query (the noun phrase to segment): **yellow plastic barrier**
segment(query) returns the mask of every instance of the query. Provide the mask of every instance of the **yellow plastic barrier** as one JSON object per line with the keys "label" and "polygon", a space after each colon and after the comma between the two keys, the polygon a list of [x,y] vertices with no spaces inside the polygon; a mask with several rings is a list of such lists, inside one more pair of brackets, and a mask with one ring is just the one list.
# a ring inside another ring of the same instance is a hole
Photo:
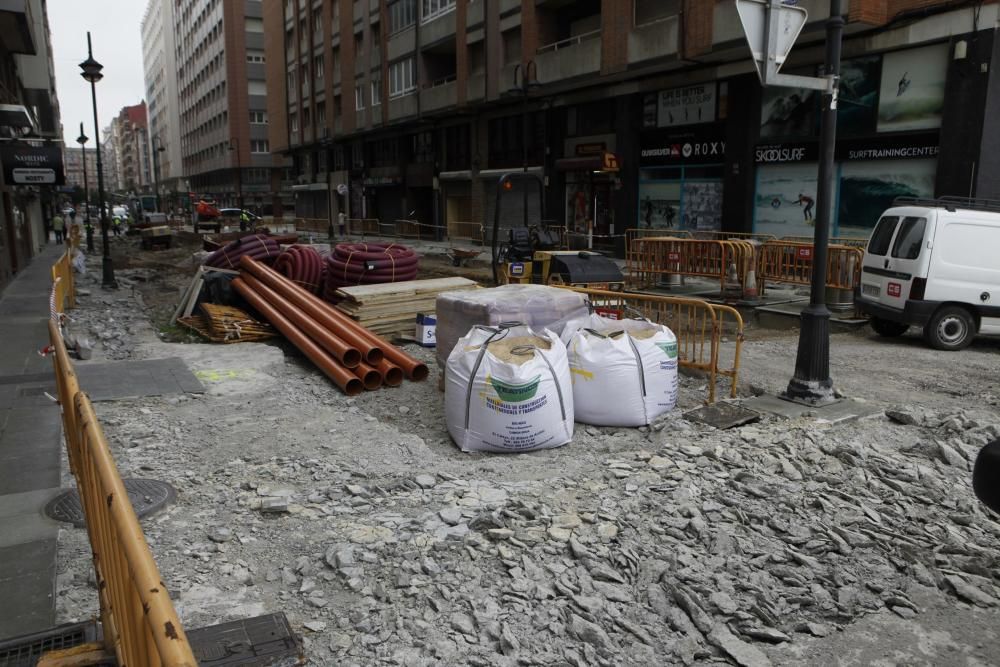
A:
{"label": "yellow plastic barrier", "polygon": [[[81,391],[57,324],[50,321],[49,332],[53,355],[55,375],[70,463],[82,502],[95,569],[105,650],[115,655],[119,665],[182,667],[196,667],[197,663],[142,531],[89,398]],[[63,660],[49,660],[46,665],[77,664],[68,656]]]}
{"label": "yellow plastic barrier", "polygon": [[669,327],[677,337],[680,367],[704,373],[708,379],[708,403],[715,403],[717,382],[720,377],[729,379],[729,396],[736,398],[744,332],[743,319],[737,310],[728,306],[712,304],[698,299],[567,287],[587,296],[598,313],[615,318],[639,316]]}

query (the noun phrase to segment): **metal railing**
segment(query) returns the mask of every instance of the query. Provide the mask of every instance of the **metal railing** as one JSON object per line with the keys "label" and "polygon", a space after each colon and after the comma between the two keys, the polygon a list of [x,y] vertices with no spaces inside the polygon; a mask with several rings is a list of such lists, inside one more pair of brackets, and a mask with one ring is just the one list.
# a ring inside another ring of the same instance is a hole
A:
{"label": "metal railing", "polygon": [[588,296],[592,306],[601,314],[615,318],[639,316],[670,328],[677,338],[680,368],[705,374],[708,379],[708,403],[715,403],[719,378],[727,379],[730,398],[736,397],[744,334],[744,322],[739,312],[732,307],[712,304],[699,299],[566,287]]}
{"label": "metal railing", "polygon": [[[775,241],[763,244],[758,250],[757,277],[759,292],[763,294],[766,283],[773,282],[800,285],[810,285],[815,253],[812,243],[798,243],[787,241]],[[862,263],[864,252],[861,248],[838,245],[830,245],[828,249],[826,284],[828,288],[853,291],[860,283]]]}
{"label": "metal railing", "polygon": [[[829,237],[829,245],[842,245],[864,249],[867,245],[869,239],[861,237]],[[814,238],[810,236],[785,236],[780,239],[773,239],[787,242],[813,244]]]}
{"label": "metal railing", "polygon": [[777,238],[770,234],[739,232],[727,232],[702,230],[692,232],[692,238],[707,240],[741,240],[763,242],[773,241]]}
{"label": "metal railing", "polygon": [[484,243],[484,228],[482,223],[475,222],[455,221],[449,221],[447,224],[447,236],[450,241],[469,241],[481,245]]}
{"label": "metal railing", "polygon": [[88,397],[80,388],[57,323],[49,321],[49,331],[58,394],[70,463],[84,510],[96,577],[105,649],[116,656],[119,665],[140,665],[176,667],[196,667],[196,660],[149,548],[98,420]]}
{"label": "metal railing", "polygon": [[548,52],[553,52],[573,46],[589,40],[599,38],[602,31],[598,29],[559,41],[542,46],[537,49],[537,54],[542,54]]}
{"label": "metal railing", "polygon": [[684,230],[663,229],[649,228],[632,228],[626,230],[625,234],[626,240],[626,261],[634,260],[633,249],[636,246],[632,243],[637,239],[652,237],[662,237],[691,238],[691,232]]}
{"label": "metal railing", "polygon": [[719,281],[721,291],[726,291],[728,281],[732,283],[731,287],[745,288],[748,273],[754,265],[755,244],[749,241],[737,240],[710,240],[684,239],[673,237],[645,237],[631,240],[626,259],[627,280],[631,286],[647,286],[655,284],[660,277],[675,275],[711,278]]}

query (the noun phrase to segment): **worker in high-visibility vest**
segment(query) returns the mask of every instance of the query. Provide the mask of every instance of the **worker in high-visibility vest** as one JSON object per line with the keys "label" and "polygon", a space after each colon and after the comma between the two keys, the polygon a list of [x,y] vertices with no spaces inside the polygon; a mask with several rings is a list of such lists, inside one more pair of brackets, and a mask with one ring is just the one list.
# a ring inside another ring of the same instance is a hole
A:
{"label": "worker in high-visibility vest", "polygon": [[250,225],[250,216],[246,210],[241,210],[240,219],[240,231],[246,231]]}

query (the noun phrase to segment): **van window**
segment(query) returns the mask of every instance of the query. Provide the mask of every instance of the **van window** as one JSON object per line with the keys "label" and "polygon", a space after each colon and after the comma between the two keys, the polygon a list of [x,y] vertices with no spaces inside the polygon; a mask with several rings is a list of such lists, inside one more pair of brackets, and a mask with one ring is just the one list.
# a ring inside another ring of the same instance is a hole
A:
{"label": "van window", "polygon": [[868,249],[869,254],[879,256],[885,256],[888,252],[891,240],[897,224],[899,221],[899,216],[884,216],[879,221],[870,239]]}
{"label": "van window", "polygon": [[900,225],[892,251],[892,257],[910,260],[917,259],[920,255],[926,223],[926,218],[920,217],[905,217]]}

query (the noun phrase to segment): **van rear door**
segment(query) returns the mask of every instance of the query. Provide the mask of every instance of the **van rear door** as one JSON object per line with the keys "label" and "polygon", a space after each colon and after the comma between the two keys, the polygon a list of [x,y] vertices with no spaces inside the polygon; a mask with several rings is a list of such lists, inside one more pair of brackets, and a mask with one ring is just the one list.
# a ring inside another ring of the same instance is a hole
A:
{"label": "van rear door", "polygon": [[881,218],[872,235],[863,262],[861,291],[863,295],[884,305],[901,310],[909,298],[914,279],[926,277],[927,253],[924,240],[929,228],[928,211],[890,211]]}

